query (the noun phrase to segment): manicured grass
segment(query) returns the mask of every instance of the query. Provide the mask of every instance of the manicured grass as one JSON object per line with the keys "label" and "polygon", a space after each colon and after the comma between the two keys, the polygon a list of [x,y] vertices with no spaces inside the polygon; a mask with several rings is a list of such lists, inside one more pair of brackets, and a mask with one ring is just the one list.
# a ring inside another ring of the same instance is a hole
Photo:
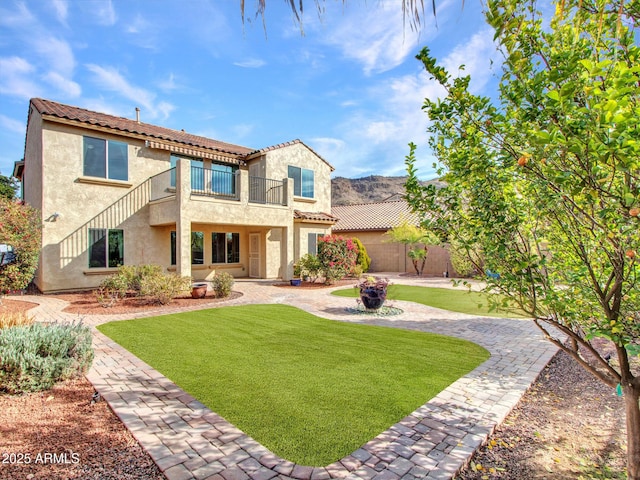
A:
{"label": "manicured grass", "polygon": [[[443,288],[413,286],[393,284],[388,287],[387,298],[391,300],[399,300],[410,301],[433,307],[456,312],[475,315],[490,316],[505,318],[526,318],[515,310],[508,310],[502,309],[490,311],[488,296],[483,293],[464,290],[458,290]],[[358,289],[354,288],[333,291],[333,295],[356,298],[360,295]]]}
{"label": "manicured grass", "polygon": [[296,308],[284,305],[249,305],[236,307],[227,307],[105,324],[97,328],[162,373],[203,403],[280,456],[303,465],[325,466],[349,454],[426,402],[461,376],[469,372],[490,356],[485,349],[475,344],[450,337],[399,329],[353,324],[322,319]]}

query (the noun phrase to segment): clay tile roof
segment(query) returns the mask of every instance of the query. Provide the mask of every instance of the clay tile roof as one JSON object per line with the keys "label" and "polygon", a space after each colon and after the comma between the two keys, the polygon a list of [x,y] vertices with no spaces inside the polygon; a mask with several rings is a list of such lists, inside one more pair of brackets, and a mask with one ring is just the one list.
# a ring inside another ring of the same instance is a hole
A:
{"label": "clay tile roof", "polygon": [[91,111],[78,107],[70,106],[39,98],[34,98],[30,102],[41,114],[88,124],[141,135],[157,139],[175,142],[196,147],[206,148],[237,155],[248,155],[256,149],[231,144],[208,138],[190,134],[186,132],[174,130],[149,124],[126,118]]}
{"label": "clay tile roof", "polygon": [[303,212],[298,210],[294,210],[294,219],[306,221],[312,221],[329,222],[334,223],[338,221],[338,218],[330,214],[323,212]]}
{"label": "clay tile roof", "polygon": [[331,229],[335,232],[344,231],[385,231],[399,225],[404,221],[408,221],[410,224],[419,225],[419,216],[412,212],[406,201],[401,200],[399,201],[393,201],[337,206],[332,207],[332,214],[340,219]]}
{"label": "clay tile roof", "polygon": [[290,141],[271,146],[265,147],[261,149],[253,151],[247,156],[251,156],[264,153],[297,144],[300,144],[304,146],[308,149],[330,167],[332,172],[336,169],[332,165],[310,147],[300,140],[296,139],[291,141]]}

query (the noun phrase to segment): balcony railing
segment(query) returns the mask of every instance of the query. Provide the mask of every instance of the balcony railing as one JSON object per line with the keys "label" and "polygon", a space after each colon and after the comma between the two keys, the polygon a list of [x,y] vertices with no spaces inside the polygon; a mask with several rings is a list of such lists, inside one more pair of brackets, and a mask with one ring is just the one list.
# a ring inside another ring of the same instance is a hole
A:
{"label": "balcony railing", "polygon": [[[273,205],[287,205],[284,180],[277,180],[260,177],[248,176],[248,187],[240,184],[240,171],[228,172],[197,167],[191,167],[191,195],[206,196],[230,200],[240,201],[240,188],[248,188],[248,199],[250,203]],[[150,178],[150,200],[153,201],[176,195],[176,168],[173,168]]]}
{"label": "balcony railing", "polygon": [[219,197],[232,200],[239,200],[240,198],[236,183],[238,182],[239,172],[230,172],[208,169],[197,167],[191,167],[191,191],[193,195],[199,195]]}
{"label": "balcony railing", "polygon": [[249,202],[254,203],[258,203],[274,205],[286,205],[284,193],[284,186],[282,180],[276,180],[259,177],[249,176]]}

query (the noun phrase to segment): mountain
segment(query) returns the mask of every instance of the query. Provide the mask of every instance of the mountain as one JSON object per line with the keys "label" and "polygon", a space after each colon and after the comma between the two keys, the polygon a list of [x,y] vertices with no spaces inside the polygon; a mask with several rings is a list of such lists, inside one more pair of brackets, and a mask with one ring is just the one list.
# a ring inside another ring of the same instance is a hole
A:
{"label": "mountain", "polygon": [[[377,202],[383,201],[393,196],[399,200],[404,193],[404,184],[408,176],[391,177],[374,175],[365,177],[354,179],[342,177],[336,177],[332,179],[332,205],[336,206],[340,205],[357,204]],[[437,180],[424,181],[423,184],[442,183]]]}

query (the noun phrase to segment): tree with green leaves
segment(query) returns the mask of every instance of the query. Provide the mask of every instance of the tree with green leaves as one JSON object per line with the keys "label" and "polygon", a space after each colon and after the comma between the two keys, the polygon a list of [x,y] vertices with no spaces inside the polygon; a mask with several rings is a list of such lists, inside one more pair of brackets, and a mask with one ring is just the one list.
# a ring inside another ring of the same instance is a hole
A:
{"label": "tree with green leaves", "polygon": [[494,28],[496,41],[505,56],[497,100],[470,94],[468,77],[453,78],[425,48],[418,56],[428,73],[447,91],[441,101],[425,100],[424,108],[430,119],[430,144],[437,157],[446,186],[440,189],[419,185],[412,145],[407,160],[407,199],[417,212],[430,212],[424,219],[425,227],[443,231],[467,250],[481,251],[485,268],[500,274],[485,279],[487,291],[498,293],[532,317],[546,337],[624,399],[626,415],[628,479],[640,480],[640,263],[640,54],[636,30],[640,16],[639,2],[587,0],[560,0],[549,23],[536,9],[536,1],[490,0],[486,7],[486,21]]}
{"label": "tree with green leaves", "polygon": [[439,239],[435,234],[428,230],[404,220],[398,225],[387,231],[385,235],[390,243],[401,243],[408,246],[408,250],[407,255],[411,260],[417,275],[422,276],[428,254],[428,246],[440,243]]}
{"label": "tree with green leaves", "polygon": [[5,176],[0,174],[0,198],[4,198],[11,199],[15,198],[16,193],[18,187],[15,179]]}
{"label": "tree with green leaves", "polygon": [[41,222],[39,213],[36,209],[15,200],[0,198],[0,243],[4,250],[11,249],[10,256],[3,252],[2,259],[0,263],[0,298],[8,292],[26,288],[33,277],[37,266],[41,244]]}

